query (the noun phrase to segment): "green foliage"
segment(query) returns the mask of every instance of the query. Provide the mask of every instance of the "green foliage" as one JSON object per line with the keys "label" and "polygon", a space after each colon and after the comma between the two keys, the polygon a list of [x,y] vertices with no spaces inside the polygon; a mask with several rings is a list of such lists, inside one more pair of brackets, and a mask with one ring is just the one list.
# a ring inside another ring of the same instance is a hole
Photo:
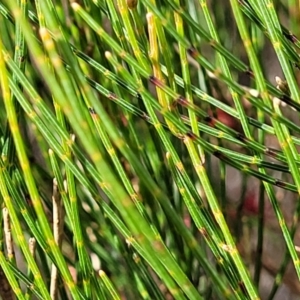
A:
{"label": "green foliage", "polygon": [[[300,43],[297,38],[300,7],[296,1],[248,0],[219,1],[215,0],[86,0],[77,2],[42,0],[2,0],[0,4],[0,137],[0,202],[1,206],[0,295],[3,299],[32,299],[258,299],[274,299],[284,287],[292,298],[300,291],[297,228],[300,210],[300,161],[298,152],[300,127],[299,52]],[[265,283],[270,276],[273,284],[266,288]],[[289,281],[283,277],[286,271]]]}

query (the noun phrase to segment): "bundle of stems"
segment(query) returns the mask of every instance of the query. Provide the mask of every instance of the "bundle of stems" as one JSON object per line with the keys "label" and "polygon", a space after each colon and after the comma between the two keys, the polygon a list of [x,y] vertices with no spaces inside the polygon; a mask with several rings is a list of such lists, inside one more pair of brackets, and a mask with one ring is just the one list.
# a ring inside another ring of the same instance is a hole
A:
{"label": "bundle of stems", "polygon": [[300,109],[299,68],[300,2],[271,0],[85,0],[81,1],[27,0],[1,0],[0,5],[0,221],[0,299],[18,299],[278,299],[292,299],[300,294],[300,266],[298,254],[300,240],[297,231],[300,209],[299,113]]}

